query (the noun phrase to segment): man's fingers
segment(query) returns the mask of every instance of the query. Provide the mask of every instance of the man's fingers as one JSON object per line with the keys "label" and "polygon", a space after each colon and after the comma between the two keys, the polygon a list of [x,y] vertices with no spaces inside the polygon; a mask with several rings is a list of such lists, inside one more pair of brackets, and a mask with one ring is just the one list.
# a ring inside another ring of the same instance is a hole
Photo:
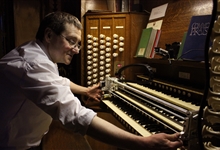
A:
{"label": "man's fingers", "polygon": [[167,135],[167,139],[171,141],[177,141],[179,139],[180,135],[179,133],[175,133],[173,134],[169,134]]}
{"label": "man's fingers", "polygon": [[176,134],[167,135],[167,139],[170,140],[171,145],[174,147],[179,147],[183,146],[183,144],[182,140],[180,140],[179,136],[180,138],[180,133],[174,133]]}

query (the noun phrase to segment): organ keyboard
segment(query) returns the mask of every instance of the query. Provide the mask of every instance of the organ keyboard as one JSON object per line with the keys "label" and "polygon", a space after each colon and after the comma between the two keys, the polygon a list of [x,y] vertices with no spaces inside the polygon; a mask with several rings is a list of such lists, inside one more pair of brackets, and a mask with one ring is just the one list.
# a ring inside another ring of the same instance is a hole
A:
{"label": "organ keyboard", "polygon": [[[105,93],[102,101],[107,109],[111,111],[114,116],[130,131],[138,135],[145,136],[162,132],[171,134],[177,132],[183,132],[182,139],[184,140],[187,149],[198,149],[197,128],[197,119],[199,108],[199,102],[194,102],[190,101],[190,98],[194,98],[197,94],[197,98],[202,97],[203,93],[198,90],[194,90],[184,89],[180,87],[173,85],[169,85],[156,80],[152,80],[149,84],[143,85],[137,83],[125,81],[120,81],[119,78],[113,77],[106,77],[102,90],[106,92]],[[170,91],[171,87],[174,92],[175,90],[177,94],[179,90],[180,90],[185,92],[184,96],[189,98],[175,97],[166,93],[159,91],[154,86],[160,87],[164,86],[164,90],[168,86],[167,90]],[[145,83],[144,80],[150,80],[144,76],[139,76],[138,78]]]}

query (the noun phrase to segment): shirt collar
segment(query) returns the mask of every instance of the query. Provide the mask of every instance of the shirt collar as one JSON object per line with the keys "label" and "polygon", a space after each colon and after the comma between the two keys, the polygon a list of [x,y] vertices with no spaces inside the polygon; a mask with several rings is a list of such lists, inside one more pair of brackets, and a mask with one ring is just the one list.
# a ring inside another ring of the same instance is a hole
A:
{"label": "shirt collar", "polygon": [[[36,40],[36,42],[41,48],[48,57],[50,61],[51,60],[53,62],[48,52],[48,51],[44,45],[40,40]],[[55,64],[56,64],[56,63],[55,62]]]}

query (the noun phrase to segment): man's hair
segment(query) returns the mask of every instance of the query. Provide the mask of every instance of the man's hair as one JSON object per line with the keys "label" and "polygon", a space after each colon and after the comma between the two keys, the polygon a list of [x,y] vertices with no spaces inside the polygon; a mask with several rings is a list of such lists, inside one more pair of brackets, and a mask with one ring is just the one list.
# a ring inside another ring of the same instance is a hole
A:
{"label": "man's hair", "polygon": [[74,16],[68,13],[64,12],[52,12],[45,16],[43,20],[41,22],[36,35],[36,39],[38,39],[42,41],[44,37],[44,33],[46,28],[49,28],[58,35],[60,35],[64,30],[65,32],[65,24],[70,24],[74,25],[77,29],[82,30],[82,25],[78,19]]}

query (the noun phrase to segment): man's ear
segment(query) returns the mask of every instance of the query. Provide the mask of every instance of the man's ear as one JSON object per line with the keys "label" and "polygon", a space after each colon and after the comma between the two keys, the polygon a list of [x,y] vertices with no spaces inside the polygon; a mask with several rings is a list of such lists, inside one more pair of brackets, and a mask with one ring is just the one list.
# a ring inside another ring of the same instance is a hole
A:
{"label": "man's ear", "polygon": [[45,31],[44,37],[47,42],[50,42],[52,34],[53,34],[52,30],[50,28],[46,28]]}

